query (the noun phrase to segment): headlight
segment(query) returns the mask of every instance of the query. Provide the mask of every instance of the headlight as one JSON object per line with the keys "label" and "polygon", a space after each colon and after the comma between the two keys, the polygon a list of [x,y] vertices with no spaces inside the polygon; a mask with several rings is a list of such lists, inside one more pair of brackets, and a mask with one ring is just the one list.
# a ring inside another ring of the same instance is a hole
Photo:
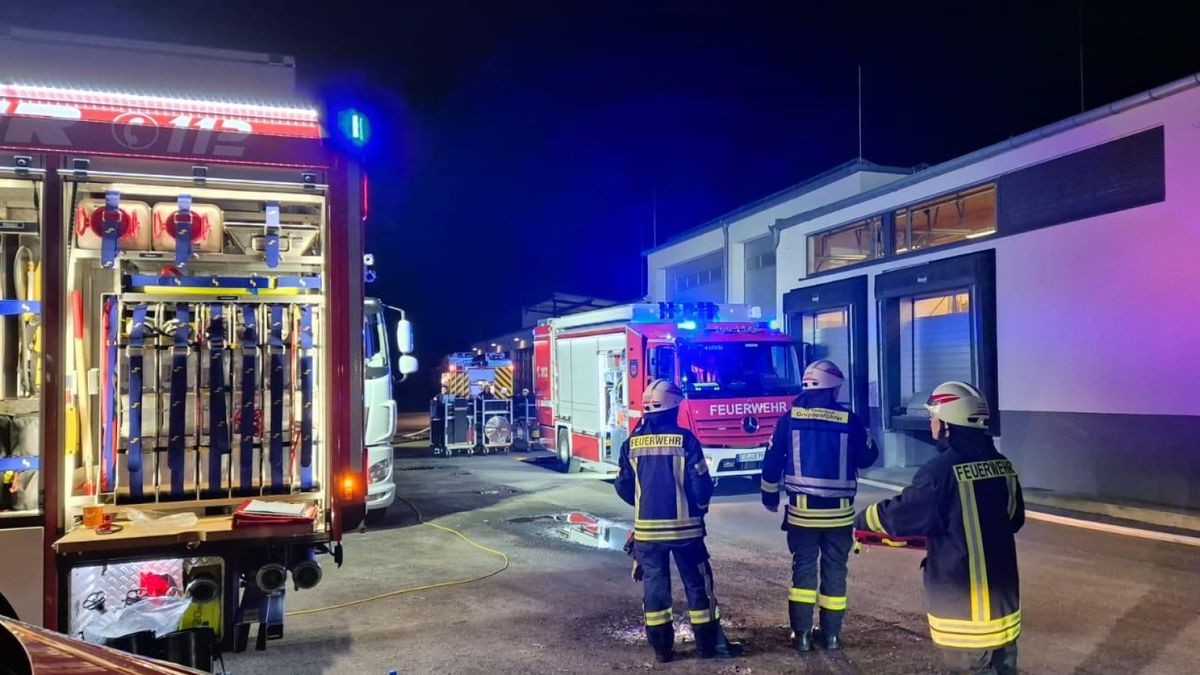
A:
{"label": "headlight", "polygon": [[369,471],[370,483],[376,483],[381,482],[387,479],[391,466],[391,459],[387,458],[374,463],[370,466]]}

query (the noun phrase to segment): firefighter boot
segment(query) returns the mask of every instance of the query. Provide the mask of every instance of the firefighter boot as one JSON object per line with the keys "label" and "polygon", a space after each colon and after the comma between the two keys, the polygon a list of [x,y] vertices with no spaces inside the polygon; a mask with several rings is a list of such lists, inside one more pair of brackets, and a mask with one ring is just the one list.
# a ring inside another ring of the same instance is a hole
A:
{"label": "firefighter boot", "polygon": [[718,621],[711,621],[693,626],[698,655],[702,659],[721,658],[719,659],[736,658],[742,655],[744,650],[741,644],[728,641]]}
{"label": "firefighter boot", "polygon": [[793,633],[793,645],[796,651],[803,653],[813,651],[812,618],[813,604],[791,601],[789,605],[789,614],[790,622]]}
{"label": "firefighter boot", "polygon": [[820,614],[820,631],[818,636],[818,640],[827,650],[834,651],[841,649],[840,636],[844,611],[830,610],[822,608]]}
{"label": "firefighter boot", "polygon": [[674,639],[674,629],[671,623],[654,626],[647,626],[646,631],[647,639],[655,654],[656,660],[660,663],[664,663],[672,661],[674,657],[673,645]]}

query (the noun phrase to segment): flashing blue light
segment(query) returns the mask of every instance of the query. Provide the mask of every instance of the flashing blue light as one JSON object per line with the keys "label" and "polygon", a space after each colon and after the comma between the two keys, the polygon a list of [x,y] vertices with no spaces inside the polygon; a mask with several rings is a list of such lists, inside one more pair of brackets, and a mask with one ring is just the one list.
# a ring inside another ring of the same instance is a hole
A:
{"label": "flashing blue light", "polygon": [[779,319],[773,319],[768,322],[768,327],[773,330],[780,330],[781,326]]}
{"label": "flashing blue light", "polygon": [[694,330],[698,327],[696,321],[692,320],[687,320],[680,322],[676,326],[681,330]]}
{"label": "flashing blue light", "polygon": [[370,139],[371,130],[369,121],[365,115],[354,109],[347,109],[338,114],[338,118],[340,130],[352,144],[358,147],[364,147]]}

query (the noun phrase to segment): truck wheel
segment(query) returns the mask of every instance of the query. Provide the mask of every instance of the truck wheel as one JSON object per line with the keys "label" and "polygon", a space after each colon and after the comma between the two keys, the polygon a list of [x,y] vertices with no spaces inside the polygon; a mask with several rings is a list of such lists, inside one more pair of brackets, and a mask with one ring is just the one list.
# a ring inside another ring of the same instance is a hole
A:
{"label": "truck wheel", "polygon": [[559,429],[558,436],[557,452],[559,463],[559,471],[565,473],[575,473],[579,472],[581,468],[579,460],[571,455],[569,440],[570,436],[566,428]]}

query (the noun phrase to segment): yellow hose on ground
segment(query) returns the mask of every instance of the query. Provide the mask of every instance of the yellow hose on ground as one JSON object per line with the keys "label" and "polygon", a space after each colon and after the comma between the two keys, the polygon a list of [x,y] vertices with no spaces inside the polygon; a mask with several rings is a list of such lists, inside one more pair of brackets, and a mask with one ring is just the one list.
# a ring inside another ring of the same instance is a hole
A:
{"label": "yellow hose on ground", "polygon": [[323,607],[286,612],[285,616],[291,617],[312,614],[346,608],[411,593],[468,584],[484,580],[497,575],[508,569],[510,560],[506,554],[478,543],[457,530],[425,521],[416,506],[403,497],[397,497],[410,507],[417,516],[418,522],[422,525],[453,534],[475,548],[496,556],[502,560],[502,566],[490,572],[470,578],[454,580],[419,586],[398,589],[367,597]]}

